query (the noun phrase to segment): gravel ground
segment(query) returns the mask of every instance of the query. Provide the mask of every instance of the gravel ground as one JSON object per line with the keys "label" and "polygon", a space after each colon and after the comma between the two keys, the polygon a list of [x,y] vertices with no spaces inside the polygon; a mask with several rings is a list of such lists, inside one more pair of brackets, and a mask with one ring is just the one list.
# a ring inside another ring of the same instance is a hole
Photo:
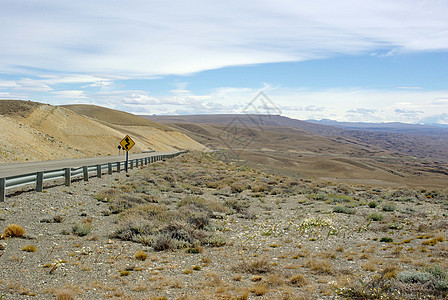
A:
{"label": "gravel ground", "polygon": [[[384,266],[397,265],[396,271],[413,270],[436,263],[446,267],[447,244],[444,239],[434,245],[423,246],[421,236],[425,239],[444,235],[448,226],[443,202],[425,201],[418,202],[394,201],[392,211],[382,211],[380,207],[370,208],[367,204],[373,188],[368,193],[360,187],[351,188],[353,211],[335,212],[335,202],[319,199],[315,191],[333,191],[341,186],[299,180],[300,185],[315,193],[256,191],[249,188],[236,192],[227,187],[207,187],[206,182],[194,190],[188,183],[198,178],[198,174],[206,174],[209,182],[216,176],[240,176],[250,183],[265,178],[268,186],[279,187],[295,181],[287,178],[235,167],[191,154],[137,170],[73,183],[71,187],[59,186],[47,187],[42,194],[29,190],[9,195],[4,203],[0,203],[0,229],[14,223],[21,226],[27,231],[23,237],[12,237],[0,240],[0,292],[8,299],[101,299],[332,299],[336,289],[361,277],[367,279],[377,275],[384,276]],[[249,204],[247,210],[225,214],[217,213],[213,215],[213,224],[226,244],[221,247],[198,246],[197,253],[188,253],[185,248],[156,252],[150,245],[110,238],[120,223],[116,214],[110,214],[109,203],[95,199],[95,194],[110,187],[121,188],[142,174],[148,174],[155,178],[163,173],[185,178],[174,182],[169,189],[153,189],[152,193],[160,198],[159,202],[174,206],[183,198],[199,191],[202,198],[224,202],[232,200]],[[88,224],[92,229],[85,237],[73,234],[73,226]],[[370,222],[367,216],[373,212],[382,213],[384,220]],[[147,255],[146,261],[137,259],[135,253],[141,250]],[[24,246],[36,247],[36,252],[23,251]],[[384,237],[390,237],[396,244],[379,240]],[[378,189],[378,194],[386,194],[392,191]]]}

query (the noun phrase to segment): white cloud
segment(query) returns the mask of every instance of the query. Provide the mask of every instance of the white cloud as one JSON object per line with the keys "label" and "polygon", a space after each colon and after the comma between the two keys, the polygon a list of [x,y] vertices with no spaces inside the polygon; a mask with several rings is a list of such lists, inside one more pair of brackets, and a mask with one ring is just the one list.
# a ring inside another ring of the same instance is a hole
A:
{"label": "white cloud", "polygon": [[328,57],[338,53],[349,54],[387,51],[391,54],[409,51],[448,50],[448,35],[447,24],[448,6],[444,0],[421,1],[417,0],[403,1],[375,0],[356,1],[352,0],[328,1],[324,0],[306,1],[285,0],[281,2],[269,0],[253,1],[147,1],[140,0],[111,2],[106,0],[52,1],[19,1],[7,0],[2,2],[0,34],[2,45],[0,49],[0,69],[5,72],[20,71],[35,72],[40,69],[67,72],[120,74],[127,76],[145,76],[161,74],[184,74],[229,66],[274,62],[297,61],[320,57]]}
{"label": "white cloud", "polygon": [[71,99],[86,99],[87,97],[87,95],[81,90],[65,90],[63,91],[57,91],[51,92],[56,98]]}
{"label": "white cloud", "polygon": [[444,124],[448,124],[448,113],[441,113],[443,114],[439,114],[428,116],[419,120],[419,123],[433,123]]}
{"label": "white cloud", "polygon": [[315,105],[310,105],[306,107],[305,108],[304,110],[306,111],[313,112],[319,112],[325,110],[325,108],[323,107],[319,107]]}
{"label": "white cloud", "polygon": [[438,105],[448,105],[448,97],[439,97],[434,99],[433,104]]}
{"label": "white cloud", "polygon": [[16,81],[16,85],[13,90],[18,90],[34,92],[48,92],[53,90],[53,88],[51,87],[46,83],[42,81],[29,78],[26,78]]}

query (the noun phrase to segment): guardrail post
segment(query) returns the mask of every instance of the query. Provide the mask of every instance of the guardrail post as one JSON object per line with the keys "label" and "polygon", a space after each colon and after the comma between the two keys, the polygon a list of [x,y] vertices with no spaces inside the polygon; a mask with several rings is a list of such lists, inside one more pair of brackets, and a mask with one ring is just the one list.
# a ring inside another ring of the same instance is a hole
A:
{"label": "guardrail post", "polygon": [[136,159],[136,168],[138,168],[139,164],[139,159]]}
{"label": "guardrail post", "polygon": [[44,173],[42,172],[37,172],[36,190],[38,192],[42,192],[43,190],[43,178]]}
{"label": "guardrail post", "polygon": [[87,166],[83,166],[83,173],[84,181],[88,181],[89,180],[88,175],[88,168]]}
{"label": "guardrail post", "polygon": [[65,168],[65,186],[70,186],[71,184],[71,168]]}
{"label": "guardrail post", "polygon": [[111,175],[113,171],[112,168],[112,163],[108,163],[108,174]]}
{"label": "guardrail post", "polygon": [[101,178],[102,174],[101,165],[97,165],[96,168],[97,166],[97,178]]}
{"label": "guardrail post", "polygon": [[133,164],[134,160],[130,160],[130,169],[133,169]]}
{"label": "guardrail post", "polygon": [[0,202],[4,202],[5,201],[6,191],[6,179],[4,178],[0,178]]}
{"label": "guardrail post", "polygon": [[120,173],[120,168],[121,162],[117,162],[116,164],[117,168],[117,173]]}

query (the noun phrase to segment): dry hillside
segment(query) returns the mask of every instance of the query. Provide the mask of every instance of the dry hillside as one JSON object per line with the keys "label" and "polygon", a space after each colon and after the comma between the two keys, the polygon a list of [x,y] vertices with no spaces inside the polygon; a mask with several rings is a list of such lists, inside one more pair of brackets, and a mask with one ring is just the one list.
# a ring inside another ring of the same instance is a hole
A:
{"label": "dry hillside", "polygon": [[444,129],[438,134],[407,134],[391,132],[370,132],[359,130],[347,130],[278,116],[260,115],[198,115],[196,116],[144,116],[153,121],[163,123],[175,128],[211,149],[218,149],[226,157],[225,151],[230,152],[237,159],[242,159],[252,166],[267,169],[285,175],[300,175],[304,177],[345,182],[387,186],[394,186],[406,185],[415,187],[444,188],[448,180],[447,142]]}
{"label": "dry hillside", "polygon": [[[93,106],[84,106],[83,111],[79,113],[75,110],[28,101],[6,100],[0,100],[0,125],[2,129],[0,133],[0,163],[44,160],[117,154],[117,147],[121,139],[128,133],[137,143],[131,151],[136,152],[153,149],[160,151],[168,151],[178,149],[203,150],[207,149],[183,134],[165,125],[161,125],[130,114]],[[107,122],[108,116],[112,123]]]}

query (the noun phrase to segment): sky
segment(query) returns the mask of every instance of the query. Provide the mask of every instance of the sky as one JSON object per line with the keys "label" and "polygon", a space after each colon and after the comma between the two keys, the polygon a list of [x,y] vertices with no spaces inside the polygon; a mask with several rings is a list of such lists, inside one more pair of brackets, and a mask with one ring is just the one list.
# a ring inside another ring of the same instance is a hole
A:
{"label": "sky", "polygon": [[362,122],[448,123],[448,1],[444,0],[295,0],[225,1],[79,0],[75,1],[33,0],[1,0],[0,8],[0,99],[31,100],[55,105],[74,104],[93,104],[138,114],[158,114],[272,113],[299,119],[327,119]]}

